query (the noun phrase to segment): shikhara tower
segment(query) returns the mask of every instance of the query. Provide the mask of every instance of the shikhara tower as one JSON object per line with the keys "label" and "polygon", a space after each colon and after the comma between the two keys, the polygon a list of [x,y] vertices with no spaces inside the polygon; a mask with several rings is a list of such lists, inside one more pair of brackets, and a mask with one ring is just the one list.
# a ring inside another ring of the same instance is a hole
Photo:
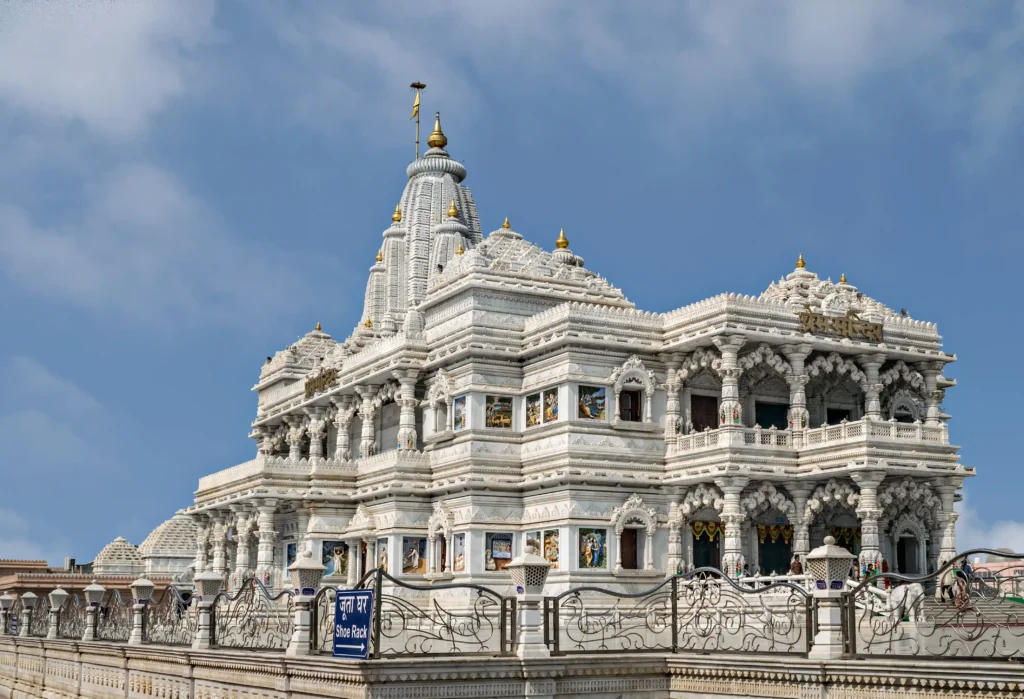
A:
{"label": "shikhara tower", "polygon": [[407,166],[408,178],[369,274],[362,315],[343,342],[317,328],[267,360],[259,375],[255,459],[202,478],[192,504],[174,526],[196,532],[195,567],[222,573],[235,585],[248,573],[278,587],[295,553],[308,547],[328,565],[328,581],[353,583],[374,564],[419,580],[457,579],[494,584],[508,580],[503,565],[531,542],[555,563],[549,586],[597,580],[611,585],[643,583],[694,565],[720,566],[729,573],[783,570],[831,533],[860,556],[861,564],[920,574],[956,553],[954,503],[964,478],[972,475],[949,442],[941,398],[954,383],[941,375],[948,361],[935,325],[894,312],[846,281],[821,280],[803,262],[757,297],[726,293],[664,314],[637,311],[619,289],[585,267],[562,232],[550,252],[526,241],[507,221],[485,236],[463,165],[451,158],[438,117],[424,155]]}

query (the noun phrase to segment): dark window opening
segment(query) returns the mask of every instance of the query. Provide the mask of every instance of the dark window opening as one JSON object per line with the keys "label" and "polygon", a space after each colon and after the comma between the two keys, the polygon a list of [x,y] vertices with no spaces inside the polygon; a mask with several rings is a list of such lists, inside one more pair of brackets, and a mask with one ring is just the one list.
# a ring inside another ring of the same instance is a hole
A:
{"label": "dark window opening", "polygon": [[619,400],[619,416],[621,421],[634,422],[638,422],[642,421],[641,401],[641,391],[628,390],[621,392]]}
{"label": "dark window opening", "polygon": [[828,408],[826,412],[827,424],[832,425],[836,425],[840,423],[844,420],[851,421],[851,411],[848,409],[844,409]]}
{"label": "dark window opening", "polygon": [[755,424],[767,429],[774,426],[778,429],[788,429],[788,405],[784,404],[755,402]]}
{"label": "dark window opening", "polygon": [[714,429],[718,427],[719,420],[718,413],[718,401],[716,397],[712,396],[691,395],[691,422],[695,431],[702,431],[707,428]]}
{"label": "dark window opening", "polygon": [[620,541],[621,550],[620,555],[621,564],[623,569],[627,569],[634,570],[638,568],[637,541],[637,529],[630,529],[628,528],[623,530]]}
{"label": "dark window opening", "polygon": [[913,423],[914,419],[912,415],[908,412],[898,412],[894,414],[895,420],[900,423]]}

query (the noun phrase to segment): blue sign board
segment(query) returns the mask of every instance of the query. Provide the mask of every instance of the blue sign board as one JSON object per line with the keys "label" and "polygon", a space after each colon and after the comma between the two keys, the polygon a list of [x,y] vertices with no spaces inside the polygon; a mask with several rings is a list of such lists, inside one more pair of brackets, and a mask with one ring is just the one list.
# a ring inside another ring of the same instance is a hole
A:
{"label": "blue sign board", "polygon": [[11,614],[9,621],[9,629],[8,633],[13,636],[19,634],[18,625],[18,614]]}
{"label": "blue sign board", "polygon": [[337,590],[336,599],[333,651],[333,656],[360,659],[367,659],[370,647],[370,632],[373,609],[373,590]]}

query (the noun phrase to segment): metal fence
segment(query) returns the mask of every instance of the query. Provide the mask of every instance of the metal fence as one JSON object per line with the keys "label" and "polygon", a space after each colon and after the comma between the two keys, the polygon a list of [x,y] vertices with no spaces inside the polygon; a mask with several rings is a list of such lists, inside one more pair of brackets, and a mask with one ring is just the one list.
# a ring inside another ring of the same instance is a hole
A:
{"label": "metal fence", "polygon": [[[372,616],[370,658],[413,656],[472,655],[495,656],[514,654],[516,630],[516,600],[484,586],[469,584],[415,585],[393,577],[381,569],[374,569],[357,584],[356,589],[375,589],[374,606]],[[332,649],[336,595],[338,588],[325,586],[316,596],[311,606],[311,649],[318,653],[330,653]]]}
{"label": "metal fence", "polygon": [[[959,555],[928,576],[907,576],[894,573],[882,573],[868,577],[842,596],[843,634],[846,654],[851,657],[894,656],[1024,660],[1024,555],[978,548]],[[963,565],[979,554],[995,555],[1006,562],[1006,574],[983,577]]]}
{"label": "metal fence", "polygon": [[233,595],[223,591],[215,596],[211,609],[211,645],[216,647],[237,648],[252,650],[284,650],[288,645],[294,629],[294,618],[292,612],[292,591],[283,591],[273,596],[262,583],[254,578],[248,578]]}
{"label": "metal fence", "polygon": [[198,624],[198,608],[191,594],[183,595],[173,586],[165,589],[160,596],[150,601],[143,616],[143,642],[167,645],[192,645]]}
{"label": "metal fence", "polygon": [[96,627],[96,638],[100,640],[127,642],[130,636],[133,624],[133,602],[130,598],[126,600],[122,597],[120,591],[115,589],[108,591],[97,612]]}
{"label": "metal fence", "polygon": [[665,652],[749,652],[803,654],[809,652],[815,622],[813,599],[804,588],[787,581],[760,586],[741,586],[716,569],[702,568],[685,575],[677,575],[643,592],[627,593],[596,587],[573,588],[559,595],[545,597],[543,611],[545,641],[554,654],[638,651]]}
{"label": "metal fence", "polygon": [[59,638],[81,640],[84,634],[86,622],[86,615],[85,608],[77,595],[73,594],[66,598],[59,612],[57,634]]}
{"label": "metal fence", "polygon": [[49,625],[49,616],[50,606],[47,597],[40,597],[31,612],[29,623],[29,635],[35,637],[44,638],[48,635]]}

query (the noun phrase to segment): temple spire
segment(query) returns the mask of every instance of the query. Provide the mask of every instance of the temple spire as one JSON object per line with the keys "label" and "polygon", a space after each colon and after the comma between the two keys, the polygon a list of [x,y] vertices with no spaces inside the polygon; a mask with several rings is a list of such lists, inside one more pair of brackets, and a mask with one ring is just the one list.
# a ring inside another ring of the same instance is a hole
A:
{"label": "temple spire", "polygon": [[427,143],[430,148],[434,148],[443,149],[447,145],[448,141],[441,128],[439,113],[438,111],[435,115],[435,122],[434,129],[428,138]]}

